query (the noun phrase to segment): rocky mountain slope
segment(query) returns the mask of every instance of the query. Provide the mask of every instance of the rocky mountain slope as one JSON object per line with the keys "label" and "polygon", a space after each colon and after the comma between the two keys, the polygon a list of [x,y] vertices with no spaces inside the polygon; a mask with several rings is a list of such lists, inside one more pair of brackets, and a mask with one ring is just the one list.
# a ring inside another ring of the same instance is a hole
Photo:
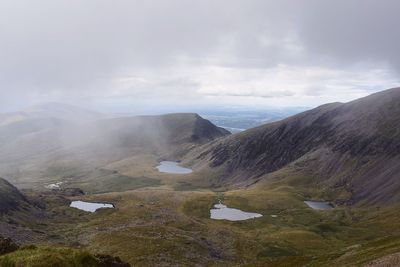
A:
{"label": "rocky mountain slope", "polygon": [[8,212],[13,211],[28,205],[27,199],[23,195],[20,191],[7,181],[4,179],[0,178],[0,214],[3,214]]}
{"label": "rocky mountain slope", "polygon": [[354,202],[364,201],[371,202],[377,202],[400,201],[400,88],[394,88],[347,103],[337,103],[327,104],[291,117],[281,121],[268,124],[233,135],[203,147],[201,151],[195,157],[199,166],[205,162],[220,174],[219,184],[236,184],[274,172],[294,164],[301,170],[307,170],[314,178],[314,185],[319,184],[326,187],[343,189],[349,193],[347,201]]}

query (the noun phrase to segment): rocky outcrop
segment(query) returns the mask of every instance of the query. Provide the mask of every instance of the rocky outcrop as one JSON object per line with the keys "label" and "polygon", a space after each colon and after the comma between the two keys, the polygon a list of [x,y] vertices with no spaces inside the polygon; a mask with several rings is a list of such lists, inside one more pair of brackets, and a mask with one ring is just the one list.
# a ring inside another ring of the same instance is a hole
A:
{"label": "rocky outcrop", "polygon": [[363,266],[366,267],[387,267],[400,266],[400,252],[394,254],[388,255],[373,261]]}
{"label": "rocky outcrop", "polygon": [[101,267],[130,267],[132,266],[128,263],[122,261],[119,257],[115,257],[108,255],[100,254],[96,254],[95,257],[98,261],[99,262],[98,266]]}
{"label": "rocky outcrop", "polygon": [[22,205],[27,203],[27,199],[25,197],[20,191],[7,181],[4,179],[0,178],[0,214],[6,213],[17,209]]}
{"label": "rocky outcrop", "polygon": [[10,238],[5,238],[1,236],[0,237],[0,256],[2,255],[16,251],[19,247],[18,245],[13,242]]}

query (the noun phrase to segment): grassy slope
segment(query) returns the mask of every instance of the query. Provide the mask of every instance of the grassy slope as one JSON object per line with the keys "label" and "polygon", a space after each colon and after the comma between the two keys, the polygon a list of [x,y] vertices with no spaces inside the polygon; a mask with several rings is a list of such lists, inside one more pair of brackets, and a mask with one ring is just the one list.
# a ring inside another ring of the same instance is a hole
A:
{"label": "grassy slope", "polygon": [[[376,207],[339,207],[332,211],[316,212],[304,205],[303,201],[307,199],[330,199],[332,192],[326,191],[314,184],[314,178],[311,174],[298,172],[295,168],[288,168],[265,178],[250,188],[230,191],[213,191],[204,189],[208,183],[199,183],[200,180],[207,181],[214,174],[205,172],[186,175],[159,174],[154,168],[157,162],[154,158],[112,163],[107,169],[118,169],[120,174],[129,177],[145,177],[160,180],[163,186],[138,189],[133,191],[104,193],[84,196],[75,199],[111,202],[116,205],[116,209],[105,209],[92,214],[69,208],[67,204],[56,198],[47,198],[50,217],[39,226],[40,231],[46,231],[53,238],[51,242],[59,242],[69,245],[82,244],[90,253],[103,253],[118,256],[136,266],[165,266],[172,265],[191,266],[195,264],[213,266],[256,265],[269,266],[300,266],[304,264],[308,266],[361,266],[365,263],[382,256],[400,251],[400,239],[398,206]],[[240,222],[217,221],[209,219],[209,209],[220,199],[229,206],[263,214],[262,218]],[[284,176],[284,180],[276,178]],[[279,216],[274,218],[269,215]]]}
{"label": "grassy slope", "polygon": [[98,266],[97,260],[87,252],[81,252],[81,251],[69,248],[55,247],[40,247],[28,246],[17,251],[0,257],[0,266],[5,267],[25,266],[34,267],[53,267],[55,266],[60,267],[94,267]]}
{"label": "grassy slope", "polygon": [[[353,208],[340,207],[332,211],[316,212],[303,205],[304,195],[290,186],[270,187],[263,185],[251,189],[218,193],[203,191],[189,191],[183,192],[173,191],[168,188],[138,190],[122,193],[114,193],[86,196],[87,200],[109,201],[116,205],[116,210],[102,210],[94,214],[90,214],[66,208],[59,208],[58,212],[67,214],[72,220],[64,225],[52,224],[48,225],[56,235],[83,243],[90,252],[116,255],[136,266],[175,265],[191,266],[192,264],[227,266],[242,264],[246,265],[297,266],[304,264],[311,266],[331,266],[335,264],[354,266],[362,264],[381,256],[400,251],[400,235],[398,207],[376,208],[357,207]],[[229,206],[264,214],[263,218],[239,222],[217,221],[209,219],[209,209],[220,197]],[[274,218],[269,215],[279,216]]]}

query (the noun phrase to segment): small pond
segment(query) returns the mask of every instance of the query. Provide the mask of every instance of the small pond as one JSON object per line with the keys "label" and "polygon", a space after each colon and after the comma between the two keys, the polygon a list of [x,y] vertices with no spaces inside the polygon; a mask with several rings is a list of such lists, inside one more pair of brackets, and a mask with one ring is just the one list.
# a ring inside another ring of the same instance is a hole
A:
{"label": "small pond", "polygon": [[210,217],[211,219],[220,220],[239,221],[246,220],[254,218],[258,218],[263,216],[262,214],[247,212],[242,211],[238,209],[232,208],[228,208],[227,206],[220,203],[213,206],[215,207],[209,211],[211,215]]}
{"label": "small pond", "polygon": [[159,172],[177,174],[185,174],[192,173],[192,171],[191,169],[182,167],[177,164],[179,164],[178,162],[168,161],[163,161],[155,168],[157,168]]}
{"label": "small pond", "polygon": [[334,206],[329,202],[310,201],[309,201],[305,201],[303,202],[311,208],[317,210],[329,210],[334,208]]}
{"label": "small pond", "polygon": [[79,209],[85,211],[94,213],[92,212],[94,212],[99,209],[104,208],[114,208],[114,205],[106,203],[99,203],[80,201],[72,201],[70,205],[70,207]]}

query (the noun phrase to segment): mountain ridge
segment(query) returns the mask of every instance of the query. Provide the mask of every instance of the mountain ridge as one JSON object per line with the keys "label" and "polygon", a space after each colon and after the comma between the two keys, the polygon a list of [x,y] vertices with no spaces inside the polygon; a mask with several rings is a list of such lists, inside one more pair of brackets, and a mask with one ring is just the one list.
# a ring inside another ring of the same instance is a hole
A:
{"label": "mountain ridge", "polygon": [[[185,113],[181,114],[174,114],[126,117],[103,119],[85,123],[73,122],[61,123],[59,127],[52,127],[37,131],[16,135],[13,140],[8,139],[11,133],[5,130],[10,129],[12,125],[0,127],[0,138],[4,137],[0,143],[0,174],[8,178],[18,186],[22,185],[18,180],[24,181],[66,175],[74,177],[78,173],[92,171],[97,173],[96,168],[100,168],[107,164],[136,156],[143,156],[150,155],[154,158],[161,158],[178,159],[188,151],[198,146],[227,135],[231,134],[224,129],[216,126],[194,113]],[[20,123],[24,124],[32,123],[31,120]]]}
{"label": "mountain ridge", "polygon": [[[399,184],[396,180],[400,171],[400,165],[397,160],[400,156],[400,133],[398,125],[400,125],[400,88],[394,88],[346,103],[336,103],[326,104],[274,123],[266,124],[219,140],[211,145],[206,145],[200,153],[194,156],[195,160],[200,160],[203,166],[206,161],[208,166],[221,175],[219,184],[233,184],[259,177],[279,170],[292,163],[300,161],[319,176],[318,182],[325,183],[326,187],[340,187],[346,184],[352,196],[348,201],[352,202],[367,201],[389,201],[397,199]],[[394,187],[383,190],[380,181],[394,183]],[[385,192],[385,196],[378,197],[376,192]],[[384,171],[385,166],[389,167],[390,171]],[[341,173],[346,167],[350,170]],[[319,161],[318,165],[310,162]],[[350,161],[355,161],[349,167]],[[378,173],[376,177],[372,176]]]}

